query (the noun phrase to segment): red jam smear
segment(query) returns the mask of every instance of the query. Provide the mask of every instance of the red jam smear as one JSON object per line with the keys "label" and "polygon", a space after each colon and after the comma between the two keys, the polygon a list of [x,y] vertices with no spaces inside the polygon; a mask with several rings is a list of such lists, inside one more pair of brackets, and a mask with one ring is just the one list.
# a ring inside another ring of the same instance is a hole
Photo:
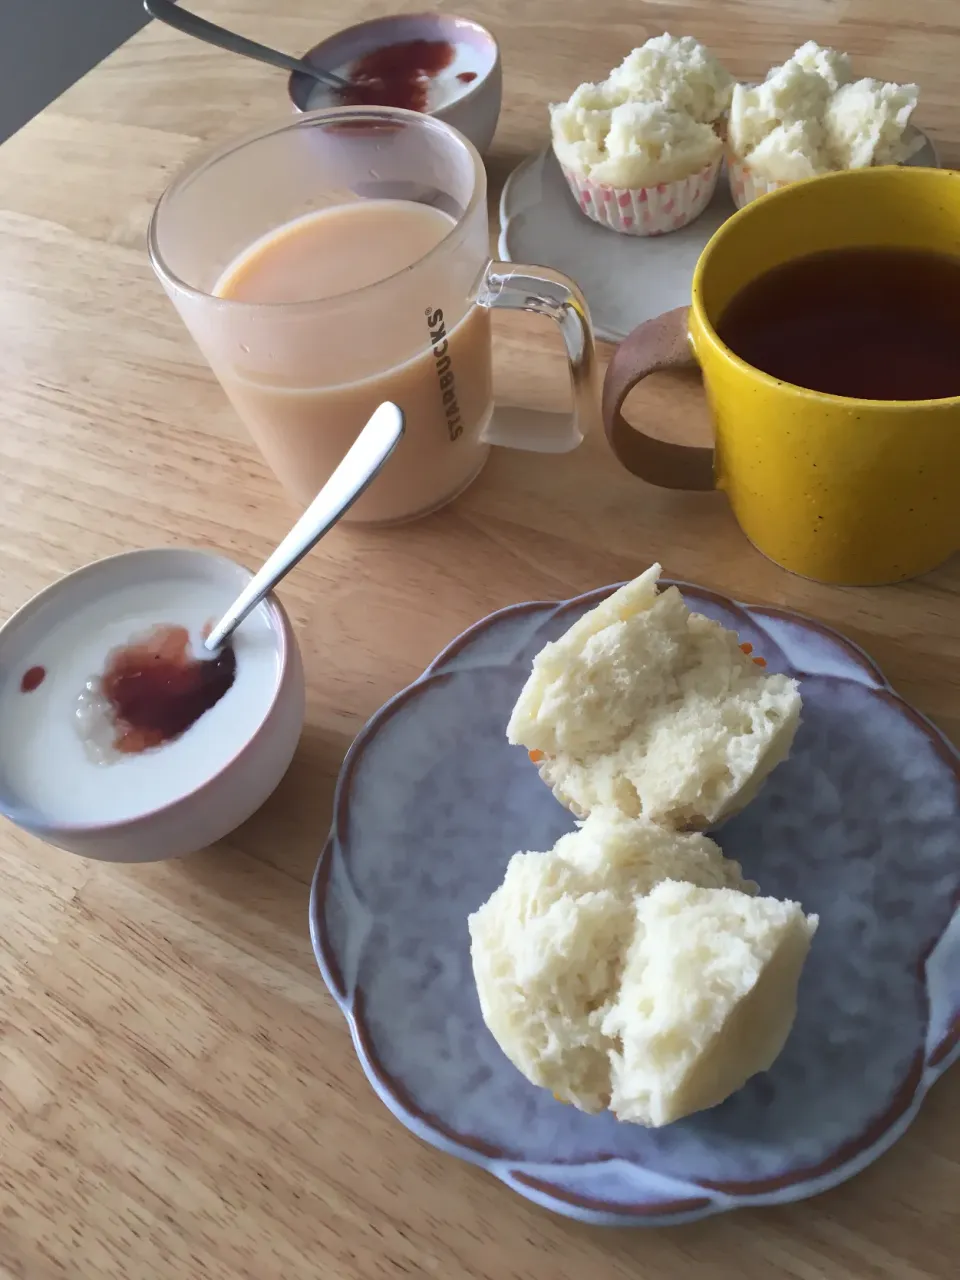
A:
{"label": "red jam smear", "polygon": [[236,654],[229,643],[208,659],[193,657],[188,630],[181,626],[162,624],[144,638],[112,651],[101,679],[101,689],[112,710],[116,731],[114,746],[121,753],[136,754],[177,738],[220,700],[233,684],[236,676]]}
{"label": "red jam smear", "polygon": [[[344,92],[342,101],[349,105],[371,105],[396,107],[422,112],[427,109],[429,80],[450,65],[455,55],[454,47],[448,42],[419,39],[398,43],[373,50],[356,61],[349,72],[350,90]],[[464,75],[474,78],[476,73],[461,73],[460,80]]]}
{"label": "red jam smear", "polygon": [[459,82],[466,84],[470,83],[477,78],[477,72],[465,71],[457,74],[457,78]]}
{"label": "red jam smear", "polygon": [[46,668],[40,665],[36,665],[29,668],[24,674],[21,680],[20,687],[22,693],[29,693],[35,691],[43,682],[46,677]]}

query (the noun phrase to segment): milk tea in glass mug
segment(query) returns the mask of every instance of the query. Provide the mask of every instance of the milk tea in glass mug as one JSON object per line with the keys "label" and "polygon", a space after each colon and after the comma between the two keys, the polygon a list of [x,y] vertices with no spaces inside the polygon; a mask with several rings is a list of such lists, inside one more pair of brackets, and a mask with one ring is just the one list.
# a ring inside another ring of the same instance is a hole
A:
{"label": "milk tea in glass mug", "polygon": [[[489,257],[485,172],[478,153],[462,135],[429,116],[392,108],[332,108],[308,114],[222,148],[180,175],[160,198],[149,232],[150,258],[162,284],[268,463],[292,495],[305,505],[314,497],[381,401],[393,400],[404,412],[407,432],[391,459],[348,517],[358,522],[387,523],[423,515],[454,498],[477,476],[493,443],[546,451],[573,449],[596,411],[594,345],[586,303],[571,280],[547,269],[492,262]],[[555,318],[565,341],[573,394],[573,415],[519,415],[493,409],[490,308],[532,310]]]}

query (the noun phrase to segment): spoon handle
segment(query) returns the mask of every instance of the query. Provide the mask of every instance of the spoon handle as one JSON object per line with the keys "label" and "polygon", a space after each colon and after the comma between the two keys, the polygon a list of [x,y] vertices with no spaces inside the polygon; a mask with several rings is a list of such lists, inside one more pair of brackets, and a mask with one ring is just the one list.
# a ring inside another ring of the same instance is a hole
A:
{"label": "spoon handle", "polygon": [[213,45],[285,70],[306,74],[336,89],[348,88],[346,80],[302,60],[239,35],[185,10],[171,0],[143,0],[145,10],[152,17],[186,34]]}
{"label": "spoon handle", "polygon": [[242,621],[342,516],[370,484],[399,443],[405,428],[403,412],[393,402],[384,402],[377,409],[312,503],[203,642],[208,651],[215,652]]}

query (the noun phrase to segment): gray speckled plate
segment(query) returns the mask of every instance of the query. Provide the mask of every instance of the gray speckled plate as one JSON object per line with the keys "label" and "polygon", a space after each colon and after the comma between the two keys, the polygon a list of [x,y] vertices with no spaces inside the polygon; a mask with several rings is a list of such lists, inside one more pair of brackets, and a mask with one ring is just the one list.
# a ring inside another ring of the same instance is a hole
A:
{"label": "gray speckled plate", "polygon": [[363,1068],[381,1099],[410,1130],[445,1151],[482,1165],[526,1197],[561,1213],[594,1223],[653,1225],[689,1220],[741,1205],[778,1203],[809,1196],[845,1180],[872,1161],[904,1131],[932,1083],[960,1052],[960,756],[931,725],[897,696],[862,651],[836,633],[789,612],[740,605],[695,586],[681,586],[690,606],[736,630],[769,664],[801,678],[805,715],[793,752],[748,810],[716,833],[721,845],[768,894],[799,899],[821,922],[801,984],[796,1026],[780,1059],[721,1106],[655,1132],[580,1113],[529,1084],[504,1057],[482,1022],[470,966],[466,918],[498,885],[508,858],[516,849],[547,849],[572,823],[521,751],[506,744],[504,726],[535,653],[614,588],[607,588],[562,604],[528,603],[491,615],[453,642],[418,681],[391,700],[361,732],[346,758],[338,785],[333,828],[315,875],[310,904],[311,933],[321,971],[349,1024]]}
{"label": "gray speckled plate", "polygon": [[[617,343],[639,324],[670,309],[689,303],[694,268],[700,253],[716,229],[735,212],[725,172],[721,174],[714,197],[703,214],[690,225],[668,235],[647,238],[623,235],[590,221],[579,210],[550,147],[524,160],[509,177],[501,194],[499,254],[504,260],[544,265],[572,276],[586,296],[597,337]],[[916,166],[939,167],[939,160],[931,139],[922,134],[925,146],[906,162]]]}

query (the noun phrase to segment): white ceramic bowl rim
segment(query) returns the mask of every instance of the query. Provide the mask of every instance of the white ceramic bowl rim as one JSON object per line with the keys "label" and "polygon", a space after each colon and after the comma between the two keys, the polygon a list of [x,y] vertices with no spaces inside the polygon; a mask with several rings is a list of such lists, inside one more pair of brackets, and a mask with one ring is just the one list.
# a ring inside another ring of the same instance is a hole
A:
{"label": "white ceramic bowl rim", "polygon": [[[469,101],[480,92],[500,62],[499,44],[492,32],[474,20],[435,11],[423,11],[419,13],[382,15],[338,30],[315,45],[303,55],[303,60],[323,65],[324,61],[320,56],[323,50],[349,36],[375,32],[379,28],[402,25],[414,28],[421,23],[427,23],[437,30],[445,30],[450,44],[461,43],[466,32],[476,38],[468,42],[488,49],[490,55],[489,64],[477,77],[476,81],[454,100],[457,106]],[[306,104],[313,84],[301,72],[292,72],[288,80],[288,94],[296,111],[306,113],[308,109]],[[423,113],[431,116],[442,115],[451,102],[438,111]],[[371,48],[384,47],[372,43]]]}
{"label": "white ceramic bowl rim", "polygon": [[[274,710],[283,685],[294,643],[292,627],[280,601],[272,593],[264,602],[277,647],[278,672],[270,702],[254,732],[220,768],[195,787],[163,805],[142,812],[133,817],[113,821],[74,823],[53,822],[40,811],[11,801],[0,777],[0,814],[22,828],[35,832],[65,837],[111,831],[131,831],[163,814],[168,813],[190,799],[202,794],[251,750],[262,728]],[[102,566],[122,560],[145,557],[194,557],[218,564],[251,577],[250,570],[225,556],[195,548],[160,547],[122,552],[92,561],[57,579],[30,598],[0,626],[0,666],[4,643],[13,630],[24,623],[68,583],[75,582],[100,570]]]}

